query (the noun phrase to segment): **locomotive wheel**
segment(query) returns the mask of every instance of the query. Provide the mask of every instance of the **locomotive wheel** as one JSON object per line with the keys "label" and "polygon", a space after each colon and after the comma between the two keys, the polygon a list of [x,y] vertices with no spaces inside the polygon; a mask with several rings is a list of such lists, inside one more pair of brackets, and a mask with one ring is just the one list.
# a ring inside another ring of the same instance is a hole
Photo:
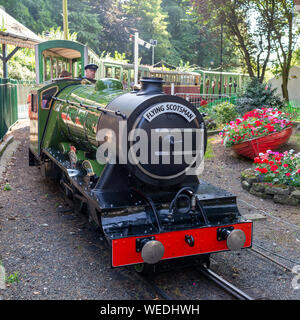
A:
{"label": "locomotive wheel", "polygon": [[137,273],[145,275],[153,274],[155,271],[155,265],[153,264],[140,263],[140,264],[135,265],[134,268]]}

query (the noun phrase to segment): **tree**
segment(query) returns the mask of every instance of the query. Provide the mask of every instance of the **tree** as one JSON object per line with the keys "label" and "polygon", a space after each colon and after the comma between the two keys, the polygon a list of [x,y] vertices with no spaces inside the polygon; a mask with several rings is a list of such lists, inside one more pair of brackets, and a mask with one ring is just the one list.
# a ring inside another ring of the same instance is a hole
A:
{"label": "tree", "polygon": [[[62,0],[54,0],[50,1],[42,0],[24,0],[20,1],[10,0],[0,0],[0,5],[2,5],[8,13],[34,32],[41,35],[43,32],[48,31],[52,28],[56,29],[63,26],[62,7]],[[70,33],[78,32],[78,41],[84,44],[88,44],[94,50],[99,50],[100,44],[98,37],[102,30],[102,27],[98,20],[98,16],[86,1],[76,0],[68,0],[69,24],[69,29]]]}
{"label": "tree", "polygon": [[286,0],[279,1],[273,0],[192,0],[194,5],[197,9],[199,15],[204,23],[213,20],[219,24],[223,24],[225,28],[225,33],[227,37],[240,52],[245,63],[248,73],[252,77],[257,76],[261,82],[263,82],[270,58],[271,54],[275,52],[277,55],[277,62],[282,75],[282,91],[284,99],[288,102],[288,93],[287,89],[288,77],[291,65],[291,61],[297,38],[299,31],[294,30],[293,19],[293,12],[294,5],[292,1]]}
{"label": "tree", "polygon": [[271,26],[274,49],[278,58],[274,63],[277,67],[278,74],[281,74],[282,80],[282,92],[283,98],[287,101],[289,101],[288,88],[289,73],[292,65],[293,53],[296,49],[296,45],[299,39],[300,27],[297,28],[295,24],[294,25],[296,12],[292,1],[283,0],[281,1],[269,0],[265,3],[271,3],[274,8],[274,16],[270,17],[267,13],[268,11],[264,2],[265,1],[258,1],[259,6],[258,7],[262,15],[269,22]]}
{"label": "tree", "polygon": [[[171,52],[172,46],[170,40],[170,35],[167,29],[168,23],[168,15],[163,11],[161,6],[162,0],[150,0],[146,1],[142,0],[132,0],[124,3],[124,8],[131,19],[135,21],[135,27],[139,32],[140,38],[148,42],[152,39],[158,40],[158,44],[155,50],[157,59],[155,60],[165,60]],[[143,56],[142,63],[151,63],[151,52],[152,51],[148,50],[143,52]]]}
{"label": "tree", "polygon": [[[221,36],[220,28],[216,28],[210,22],[204,25],[199,21],[199,17],[191,5],[191,0],[163,0],[162,4],[164,9],[168,13],[169,19],[168,30],[171,37],[171,43],[180,59],[205,68],[220,68]],[[229,43],[226,39],[223,39],[223,51],[222,55],[224,68],[231,69],[239,65],[236,54],[232,54]],[[178,65],[178,60],[173,62]]]}
{"label": "tree", "polygon": [[[252,28],[250,17],[255,14],[254,1],[242,0],[193,0],[193,4],[197,9],[200,18],[204,24],[208,24],[214,21],[214,24],[223,26],[224,33],[228,40],[232,43],[233,47],[237,49],[245,63],[247,71],[250,77],[254,77],[259,68],[261,58],[261,54],[264,50],[266,53],[263,59],[263,66],[266,66],[269,60],[270,53],[271,49],[269,45],[265,45],[265,43],[269,44],[268,38],[270,37],[271,31],[269,27],[265,25],[265,21],[258,17],[256,19],[258,27],[256,28],[256,32],[252,32],[251,28]],[[259,76],[260,81],[263,82],[265,67],[263,67],[263,72]]]}
{"label": "tree", "polygon": [[129,41],[130,28],[135,25],[135,21],[129,17],[122,5],[123,1],[119,0],[113,0],[109,1],[105,0],[86,0],[86,2],[89,6],[97,15],[98,19],[98,23],[102,25],[102,31],[97,33],[97,37],[100,44],[98,50],[94,50],[100,55],[102,51],[113,52],[117,50],[120,52],[125,52],[130,55],[132,54],[132,50]]}

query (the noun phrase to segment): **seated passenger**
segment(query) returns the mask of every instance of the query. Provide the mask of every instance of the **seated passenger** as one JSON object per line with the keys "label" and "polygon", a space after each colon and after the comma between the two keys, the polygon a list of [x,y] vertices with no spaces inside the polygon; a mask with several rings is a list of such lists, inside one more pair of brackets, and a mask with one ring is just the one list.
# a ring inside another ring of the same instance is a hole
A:
{"label": "seated passenger", "polygon": [[72,74],[69,72],[65,70],[64,70],[59,74],[59,78],[72,78]]}

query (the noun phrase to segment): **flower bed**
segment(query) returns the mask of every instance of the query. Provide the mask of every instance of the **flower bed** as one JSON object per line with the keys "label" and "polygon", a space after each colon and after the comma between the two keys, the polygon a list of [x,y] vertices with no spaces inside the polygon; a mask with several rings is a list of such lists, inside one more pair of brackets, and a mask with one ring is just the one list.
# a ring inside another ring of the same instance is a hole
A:
{"label": "flower bed", "polygon": [[284,153],[274,152],[269,150],[265,153],[263,153],[254,159],[254,169],[248,169],[242,172],[241,178],[242,180],[242,187],[251,193],[262,198],[269,198],[279,203],[293,205],[300,205],[300,153],[295,153],[294,150],[286,151]]}
{"label": "flower bed", "polygon": [[[220,133],[223,139],[223,145],[227,147],[233,147],[235,151],[249,157],[253,157],[260,152],[265,151],[270,148],[267,144],[276,140],[277,144],[271,147],[276,148],[287,141],[291,134],[292,123],[289,115],[274,108],[264,108],[262,109],[256,109],[249,112],[244,115],[243,118],[238,118],[226,125]],[[271,135],[274,135],[269,141],[261,138]],[[239,145],[246,142],[248,143],[240,148]],[[247,149],[252,149],[247,154]],[[284,132],[284,134],[279,134],[280,132]],[[276,138],[276,134],[279,138]]]}
{"label": "flower bed", "polygon": [[286,151],[283,153],[275,152],[268,150],[265,154],[261,154],[254,159],[255,169],[258,173],[259,172],[264,182],[268,182],[284,184],[292,186],[300,187],[300,152],[295,154],[294,150]]}

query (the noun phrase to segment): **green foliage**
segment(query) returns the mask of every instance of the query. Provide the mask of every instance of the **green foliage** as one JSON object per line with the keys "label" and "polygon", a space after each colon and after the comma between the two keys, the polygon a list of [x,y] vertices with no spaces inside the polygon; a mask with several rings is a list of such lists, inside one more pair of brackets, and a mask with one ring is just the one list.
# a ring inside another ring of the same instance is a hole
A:
{"label": "green foliage", "polygon": [[214,138],[211,138],[207,140],[207,146],[205,154],[204,159],[208,159],[216,157],[215,156],[213,149],[213,146],[212,145],[214,141]]}
{"label": "green foliage", "polygon": [[[148,42],[152,39],[156,39],[159,43],[155,48],[155,62],[163,60],[172,65],[180,65],[190,68],[193,64],[206,68],[218,68],[220,64],[220,25],[214,26],[213,22],[203,25],[194,11],[190,0],[110,0],[68,0],[69,31],[72,39],[88,45],[98,56],[103,52],[110,52],[112,57],[115,50],[122,52],[133,62],[133,43],[129,41],[129,34],[133,34],[138,29],[140,38]],[[0,4],[12,16],[34,32],[45,37],[46,32],[50,34],[46,39],[57,39],[62,38],[63,19],[62,14],[62,0],[56,0],[49,1],[43,0],[24,0],[20,1],[10,0],[0,0]],[[223,38],[223,67],[228,69],[228,65],[236,65],[237,61],[228,41]],[[22,73],[28,78],[33,78],[33,69],[25,63],[21,62],[10,73],[15,77],[20,78]],[[141,63],[152,64],[152,50],[139,47]],[[121,61],[128,60],[123,56],[115,55],[115,59]],[[0,30],[6,28],[0,23]],[[22,70],[22,66],[27,67]]]}
{"label": "green foliage", "polygon": [[1,21],[0,27],[0,31],[4,32],[8,29],[5,28],[4,17]]}
{"label": "green foliage", "polygon": [[[8,76],[9,78],[18,79],[24,79],[26,80],[35,79],[35,60],[34,49],[22,48],[17,51],[9,61],[8,66]],[[8,55],[14,48],[14,46],[8,45]],[[2,63],[0,63],[0,73],[2,76]]]}
{"label": "green foliage", "polygon": [[100,54],[100,58],[105,58],[105,60],[109,60],[121,62],[125,63],[129,63],[129,61],[126,57],[126,54],[124,53],[119,53],[116,49],[114,52],[114,56],[112,57],[110,52],[103,51],[101,55]]}
{"label": "green foliage", "polygon": [[[64,38],[64,31],[60,29],[62,28],[60,26],[57,28],[53,28],[55,27],[50,28],[49,31],[43,31],[41,35],[41,37],[45,39],[46,40],[63,40]],[[72,41],[76,41],[78,33],[75,32],[71,34],[69,32],[68,35],[68,39]]]}
{"label": "green foliage", "polygon": [[235,105],[232,104],[228,102],[223,102],[223,103],[216,105],[213,110],[215,113],[218,124],[224,124],[228,123],[233,120],[238,116]]}
{"label": "green foliage", "polygon": [[243,115],[247,112],[257,108],[271,107],[275,107],[280,108],[284,106],[284,103],[281,98],[277,95],[276,90],[278,89],[272,89],[272,87],[266,83],[262,83],[256,78],[251,78],[249,82],[244,86],[243,93],[239,99],[237,99],[237,105],[236,107],[239,114]]}
{"label": "green foliage", "polygon": [[[124,8],[131,19],[136,19],[136,27],[139,31],[140,38],[148,42],[152,39],[158,40],[158,45],[155,49],[156,55],[156,61],[164,59],[171,53],[170,35],[167,29],[168,23],[168,15],[163,11],[161,6],[162,0],[150,0],[146,1],[136,0],[127,1],[124,5]],[[143,56],[142,63],[151,63],[151,50],[141,48],[141,52]]]}
{"label": "green foliage", "polygon": [[3,189],[4,191],[8,191],[12,190],[12,189],[9,183],[6,183]]}
{"label": "green foliage", "polygon": [[15,272],[6,278],[6,283],[10,284],[15,283],[21,282],[20,281],[20,275],[18,271]]}

